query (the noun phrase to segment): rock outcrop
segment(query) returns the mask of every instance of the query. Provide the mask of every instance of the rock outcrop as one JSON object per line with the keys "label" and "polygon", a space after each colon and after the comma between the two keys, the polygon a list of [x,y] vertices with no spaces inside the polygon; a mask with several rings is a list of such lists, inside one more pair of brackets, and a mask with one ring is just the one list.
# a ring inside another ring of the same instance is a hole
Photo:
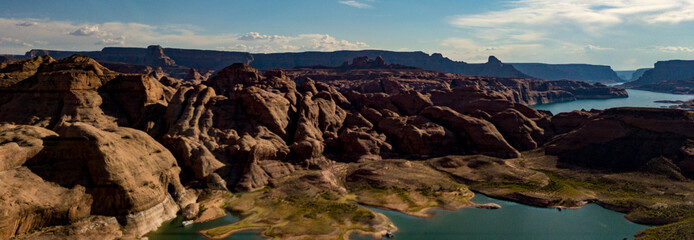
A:
{"label": "rock outcrop", "polygon": [[41,65],[35,74],[13,85],[0,90],[9,100],[0,106],[0,121],[18,124],[35,125],[51,129],[65,122],[88,122],[96,126],[108,126],[113,125],[113,119],[107,118],[99,107],[103,101],[96,90],[110,80],[116,77],[115,73],[103,67],[91,58],[76,55],[53,63],[49,61]]}
{"label": "rock outcrop", "polygon": [[44,147],[43,138],[50,137],[57,137],[57,133],[40,127],[3,124],[0,127],[0,220],[0,237],[7,238],[44,226],[65,224],[89,216],[93,200],[91,196],[85,193],[85,186],[76,186],[68,188],[46,181],[22,165],[42,151]]}
{"label": "rock outcrop", "polygon": [[16,62],[21,60],[17,58],[10,55],[0,55],[0,64],[6,64]]}
{"label": "rock outcrop", "polygon": [[34,75],[42,64],[51,63],[55,61],[54,59],[49,56],[41,56],[35,58],[17,62],[7,64],[0,68],[0,88],[6,88],[11,86],[17,83],[22,80],[26,79]]}
{"label": "rock outcrop", "polygon": [[[504,157],[519,157],[519,151],[508,142],[518,143],[518,149],[529,149],[542,144],[553,131],[544,129],[552,126],[545,119],[550,116],[520,104],[511,102],[498,92],[470,87],[460,87],[423,93],[410,90],[395,91],[391,94],[348,91],[341,93],[327,84],[315,81],[308,77],[297,77],[295,81],[282,71],[267,71],[263,73],[245,64],[234,64],[218,72],[203,85],[181,87],[169,103],[165,116],[168,131],[162,138],[162,143],[170,149],[184,168],[184,178],[193,179],[208,187],[251,191],[263,187],[271,179],[291,173],[297,168],[321,168],[330,164],[331,160],[346,161],[370,161],[390,157],[424,158],[443,155],[480,153]],[[365,58],[356,60],[356,65],[370,66],[376,68],[403,69],[378,60],[371,61]],[[524,124],[526,131],[521,133],[511,132],[514,124]],[[499,115],[510,110],[514,121],[508,121]],[[353,68],[355,63],[337,68]],[[545,121],[543,125],[535,121]],[[495,118],[500,125],[493,123]]]}
{"label": "rock outcrop", "polygon": [[663,92],[675,94],[685,94],[689,95],[694,94],[694,78],[688,78],[690,79],[670,80],[666,80],[660,81],[653,83],[640,84],[636,82],[624,84],[631,88],[657,92]]}
{"label": "rock outcrop", "polygon": [[[165,110],[173,91],[147,75],[126,75],[115,73],[88,57],[76,55],[56,61],[42,57],[17,63],[20,67],[10,71],[5,67],[2,72],[12,72],[15,80],[4,82],[8,86],[0,89],[7,101],[0,103],[0,137],[0,153],[4,155],[0,171],[3,178],[3,194],[11,194],[13,198],[1,197],[0,212],[4,215],[0,235],[9,237],[45,226],[76,223],[91,215],[111,216],[117,218],[117,224],[124,226],[120,234],[139,236],[155,229],[163,222],[174,217],[180,206],[194,201],[195,197],[184,188],[179,179],[180,168],[172,154],[147,133],[120,125],[150,130],[155,129],[161,119],[150,107],[156,105]],[[31,187],[21,186],[28,183]]]}
{"label": "rock outcrop", "polygon": [[88,217],[94,199],[86,192],[86,188],[82,186],[65,187],[44,180],[26,167],[20,167],[10,170],[0,171],[0,238],[9,239],[16,235],[25,233],[42,227],[56,225],[64,225],[77,220]]}
{"label": "rock outcrop", "polygon": [[[362,57],[354,59],[352,64],[344,64],[337,67],[325,67],[321,66],[303,67],[285,70],[286,74],[293,78],[307,77],[320,82],[326,83],[342,91],[352,90],[364,93],[376,93],[380,92],[393,95],[412,91],[425,92],[435,90],[442,90],[464,86],[473,87],[483,90],[487,90],[504,95],[506,100],[532,105],[575,100],[579,99],[628,97],[626,91],[604,85],[564,80],[560,81],[546,81],[524,78],[502,78],[471,76],[430,71],[396,64],[376,64],[374,60]],[[503,63],[492,57],[490,68],[504,68]]]}
{"label": "rock outcrop", "polygon": [[485,120],[461,114],[447,107],[432,106],[423,110],[421,114],[432,121],[441,123],[442,125],[451,130],[462,140],[469,144],[468,149],[478,151],[479,153],[502,157],[503,158],[510,158],[519,157],[520,153],[509,144],[507,142],[502,135],[492,123]]}
{"label": "rock outcrop", "polygon": [[546,145],[546,153],[559,156],[559,162],[569,166],[579,166],[620,172],[627,171],[635,171],[641,169],[646,165],[667,166],[671,170],[691,177],[694,169],[694,147],[693,143],[694,135],[691,130],[694,126],[694,116],[689,112],[682,110],[635,108],[613,108],[591,117],[576,130],[558,136]]}
{"label": "rock outcrop", "polygon": [[180,169],[170,152],[144,132],[128,128],[100,129],[84,123],[62,125],[57,131],[60,137],[48,138],[44,140],[46,147],[33,158],[27,161],[28,168],[43,179],[68,188],[84,186],[87,192],[93,199],[90,213],[96,215],[117,216],[127,232],[140,235],[156,229],[163,222],[174,217],[179,208],[173,198],[180,199],[186,195],[186,191],[181,184],[179,178]]}

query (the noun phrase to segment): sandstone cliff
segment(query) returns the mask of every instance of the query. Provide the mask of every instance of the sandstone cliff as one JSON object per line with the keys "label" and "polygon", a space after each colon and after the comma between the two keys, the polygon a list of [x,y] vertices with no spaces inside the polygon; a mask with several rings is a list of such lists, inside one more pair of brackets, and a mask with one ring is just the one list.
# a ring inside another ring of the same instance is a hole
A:
{"label": "sandstone cliff", "polygon": [[[326,67],[320,66],[295,68],[283,70],[292,78],[299,78],[306,77],[329,84],[341,91],[352,90],[364,93],[370,93],[381,92],[389,94],[395,94],[412,90],[424,92],[439,89],[445,89],[463,86],[472,87],[497,93],[503,94],[507,100],[532,105],[575,100],[579,99],[627,97],[626,91],[600,84],[591,84],[582,82],[562,80],[558,81],[546,81],[524,78],[500,78],[471,76],[430,71],[418,68],[408,67],[397,64],[386,64],[383,58],[378,57],[379,60],[371,60],[367,58],[360,57],[354,59],[352,64],[344,63],[338,67]],[[492,62],[499,61],[489,58]]]}
{"label": "sandstone cliff", "polygon": [[591,83],[615,83],[624,81],[618,76],[616,72],[612,70],[610,66],[582,64],[555,64],[533,63],[508,63],[523,73],[536,78],[548,80],[564,80],[583,81]]}
{"label": "sandstone cliff", "polygon": [[626,83],[622,86],[626,88],[632,88],[653,91],[674,93],[681,94],[689,94],[694,93],[694,86],[691,79],[694,79],[694,61],[680,60],[673,60],[669,61],[660,61],[655,64],[655,68],[645,71],[641,77],[634,81]]}
{"label": "sandstone cliff", "polygon": [[582,124],[572,124],[579,126],[576,130],[558,136],[547,145],[546,150],[548,154],[558,155],[560,163],[618,172],[629,171],[654,171],[676,178],[681,178],[682,174],[689,177],[694,176],[694,146],[692,142],[694,135],[691,130],[694,126],[694,115],[687,111],[681,110],[636,108],[616,108],[607,110],[584,120]]}
{"label": "sandstone cliff", "polygon": [[303,66],[313,66],[317,65],[330,66],[337,66],[356,57],[367,56],[373,59],[381,55],[393,63],[409,66],[414,66],[429,70],[470,75],[477,75],[499,77],[530,77],[507,64],[502,63],[492,56],[488,63],[474,64],[450,60],[437,53],[430,55],[420,52],[399,52],[375,50],[322,52],[286,53],[256,54],[236,52],[164,48],[157,46],[150,46],[146,48],[130,48],[108,47],[100,51],[81,52],[44,50],[35,49],[26,53],[24,58],[32,58],[38,56],[49,55],[57,59],[68,57],[74,54],[81,54],[105,62],[118,62],[137,65],[146,65],[156,67],[163,67],[180,66],[197,69],[203,71],[218,70],[234,63],[245,63],[259,69],[282,69]]}
{"label": "sandstone cliff", "polygon": [[[3,72],[11,74],[14,78],[3,81],[2,96],[7,100],[0,103],[0,122],[11,123],[2,125],[0,147],[4,156],[0,170],[5,185],[1,194],[14,196],[0,203],[0,212],[4,216],[0,226],[0,236],[7,237],[51,225],[62,225],[80,221],[91,215],[113,216],[124,229],[113,231],[130,236],[138,236],[155,229],[164,221],[174,217],[180,206],[195,200],[179,181],[180,168],[172,154],[148,134],[138,130],[117,125],[137,126],[152,130],[157,123],[147,121],[148,107],[155,105],[166,105],[173,92],[158,82],[145,75],[121,75],[107,69],[88,57],[76,55],[57,61],[43,56],[17,63],[13,69],[3,68]],[[118,110],[101,108],[106,105],[119,105]],[[29,181],[30,187],[22,186]]]}

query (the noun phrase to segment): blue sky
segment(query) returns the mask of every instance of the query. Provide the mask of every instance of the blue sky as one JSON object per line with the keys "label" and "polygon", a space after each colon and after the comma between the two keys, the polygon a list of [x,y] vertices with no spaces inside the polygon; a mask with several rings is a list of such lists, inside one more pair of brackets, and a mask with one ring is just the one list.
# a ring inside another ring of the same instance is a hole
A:
{"label": "blue sky", "polygon": [[153,44],[170,47],[259,52],[331,51],[345,49],[379,49],[405,51],[439,52],[452,59],[470,62],[484,62],[489,55],[494,55],[507,62],[586,63],[610,65],[618,71],[650,66],[658,60],[681,59],[694,59],[694,0],[508,0],[474,1],[448,0],[432,1],[394,0],[324,0],[172,1],[73,1],[0,0],[0,53],[21,54],[33,48],[72,50],[97,50],[107,46],[133,46],[142,47]]}

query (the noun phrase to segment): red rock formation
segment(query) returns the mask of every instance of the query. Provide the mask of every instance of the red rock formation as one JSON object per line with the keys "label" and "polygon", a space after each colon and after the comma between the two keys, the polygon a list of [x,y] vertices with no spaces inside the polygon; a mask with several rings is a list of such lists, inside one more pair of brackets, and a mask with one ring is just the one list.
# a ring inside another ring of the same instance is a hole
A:
{"label": "red rock formation", "polygon": [[[454,154],[483,154],[507,158],[520,157],[519,150],[535,149],[557,133],[564,133],[573,128],[589,126],[594,116],[558,116],[554,122],[549,113],[537,111],[520,103],[535,98],[516,96],[519,90],[536,83],[519,80],[488,79],[479,83],[448,88],[460,76],[385,65],[383,60],[356,62],[376,67],[368,70],[351,69],[344,72],[321,70],[292,70],[291,75],[279,70],[261,72],[245,64],[234,64],[222,70],[202,84],[194,85],[163,77],[159,81],[150,75],[117,73],[84,56],[74,56],[58,61],[36,59],[26,63],[26,70],[12,71],[17,80],[0,89],[9,101],[0,103],[0,123],[14,123],[0,126],[0,156],[6,156],[0,163],[0,178],[8,179],[8,189],[18,189],[18,182],[24,179],[61,196],[58,200],[80,207],[72,208],[57,202],[45,202],[58,210],[46,213],[35,210],[41,202],[32,200],[37,194],[26,191],[20,201],[28,207],[21,213],[9,209],[12,203],[0,201],[0,212],[15,219],[27,216],[41,220],[22,222],[12,220],[11,231],[0,224],[0,230],[9,237],[32,227],[63,223],[94,214],[118,217],[127,234],[139,235],[154,228],[192,200],[190,193],[184,189],[180,179],[190,187],[252,191],[265,187],[270,182],[300,169],[329,167],[336,161],[377,161],[387,157],[424,158]],[[341,77],[350,75],[356,78],[367,76],[379,81],[366,80],[358,84],[365,89],[375,82],[373,93],[362,93],[344,87],[341,93],[335,86],[357,86],[348,81],[328,80],[334,76]],[[620,118],[623,123],[653,132],[675,133],[630,118]],[[46,215],[68,216],[45,222]],[[562,135],[552,143],[562,147],[561,141]],[[9,173],[21,173],[19,177],[10,177]],[[311,76],[293,76],[304,72]],[[323,79],[314,82],[312,75]]]}
{"label": "red rock formation", "polygon": [[694,135],[691,130],[694,126],[694,117],[691,113],[681,110],[637,108],[617,108],[606,110],[598,115],[591,117],[577,129],[557,137],[547,144],[546,150],[548,154],[558,155],[560,163],[616,171],[631,171],[638,170],[647,164],[659,166],[665,166],[674,164],[669,171],[676,172],[682,171],[685,175],[691,176],[694,171],[694,152],[691,145]]}
{"label": "red rock formation", "polygon": [[4,88],[9,87],[36,74],[36,73],[41,65],[54,62],[55,60],[49,56],[40,56],[35,58],[17,62],[7,64],[0,68],[0,88]]}
{"label": "red rock formation", "polygon": [[[10,236],[43,226],[68,223],[93,214],[120,217],[125,233],[131,236],[138,236],[157,228],[160,223],[174,217],[180,205],[194,200],[182,186],[178,177],[180,169],[169,151],[144,132],[130,128],[118,127],[118,122],[135,125],[130,118],[146,112],[150,104],[164,104],[168,101],[165,89],[159,82],[145,75],[120,75],[105,68],[90,58],[76,55],[59,61],[42,61],[36,69],[30,68],[14,76],[25,76],[20,81],[0,90],[10,100],[2,103],[0,121],[16,125],[4,125],[3,135],[10,140],[2,141],[3,154],[13,154],[12,158],[3,159],[1,175],[5,177],[6,187],[18,197],[10,200],[10,205],[0,205],[0,212],[9,214],[7,219],[21,218],[34,220],[11,222],[10,230],[2,229],[3,236]],[[107,115],[101,108],[105,100],[109,105],[122,103],[123,114]],[[17,184],[22,181],[32,182],[32,188],[20,188]],[[100,91],[114,96],[101,99]],[[23,208],[15,208],[12,204],[23,204]],[[51,128],[57,132],[52,132],[41,127]]]}
{"label": "red rock formation", "polygon": [[643,75],[634,81],[629,82],[622,85],[623,87],[653,91],[674,93],[681,94],[689,94],[694,93],[694,72],[691,67],[694,66],[694,61],[690,60],[671,60],[669,61],[662,61],[656,62],[653,69],[649,69],[643,73]]}
{"label": "red rock formation", "polygon": [[[354,59],[353,64],[343,65],[335,68],[318,66],[314,67],[303,67],[285,70],[291,78],[304,77],[309,77],[314,80],[327,83],[342,91],[353,90],[364,93],[372,93],[383,92],[389,94],[396,94],[413,90],[424,92],[438,89],[443,90],[462,86],[473,87],[482,90],[488,90],[503,95],[506,100],[532,105],[591,98],[627,97],[626,91],[598,84],[592,85],[587,83],[571,81],[546,81],[523,78],[503,78],[468,76],[457,74],[443,73],[398,65],[387,65],[363,57]],[[504,65],[494,58],[490,58],[489,69],[482,72],[494,72]]]}
{"label": "red rock formation", "polygon": [[425,109],[421,112],[421,115],[441,124],[451,130],[461,139],[466,140],[468,151],[491,155],[506,158],[520,157],[520,153],[509,144],[507,142],[502,135],[493,124],[485,120],[476,118],[458,113],[447,107],[432,106]]}
{"label": "red rock formation", "polygon": [[552,117],[551,120],[552,128],[556,134],[561,134],[566,133],[579,128],[588,121],[589,118],[596,114],[590,112],[584,111],[574,111],[568,112],[560,113]]}
{"label": "red rock formation", "polygon": [[500,131],[511,144],[512,146],[521,151],[534,149],[544,144],[545,140],[545,130],[537,126],[536,122],[527,117],[520,112],[514,109],[507,109],[507,110],[497,113],[492,116],[491,121]]}

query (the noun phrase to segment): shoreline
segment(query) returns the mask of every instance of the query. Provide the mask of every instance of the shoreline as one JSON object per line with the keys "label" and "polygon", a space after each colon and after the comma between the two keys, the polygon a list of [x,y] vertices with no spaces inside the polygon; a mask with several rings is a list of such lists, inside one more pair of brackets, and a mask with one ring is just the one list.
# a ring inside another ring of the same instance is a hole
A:
{"label": "shoreline", "polygon": [[[363,204],[359,203],[359,205],[369,208],[395,212],[419,218],[428,219],[435,217],[435,213],[430,212],[437,210],[454,212],[459,211],[465,208],[494,209],[504,208],[496,203],[474,203],[454,209],[450,209],[438,207],[427,207],[415,213],[400,210],[383,206],[376,206]],[[581,201],[579,205],[571,206],[559,205],[541,206],[525,201],[520,201],[516,199],[508,198],[498,195],[487,194],[475,191],[474,193],[490,198],[494,200],[511,202],[531,207],[547,209],[579,209],[584,207],[589,204],[595,204],[609,211],[624,213],[626,211],[618,211],[618,206],[614,206],[603,202],[597,199],[588,199]],[[222,235],[215,236],[207,234],[207,229],[198,231],[198,233],[208,239],[222,239],[240,232],[261,230],[257,235],[267,239],[271,238],[262,233],[270,227],[247,227],[233,230]],[[350,236],[355,234],[360,236],[373,237],[375,240],[381,238],[387,231],[369,232],[359,229],[345,229],[339,234],[328,234],[323,236],[344,236],[344,239],[350,239]],[[653,227],[654,225],[650,224],[636,223],[627,218],[626,220],[632,223]],[[394,229],[390,230],[391,233],[396,233],[400,230],[396,225],[393,225]],[[486,208],[487,204],[494,204],[500,206],[497,208]],[[221,218],[219,217],[204,222],[206,222]],[[234,214],[227,211],[225,212],[229,214]],[[302,236],[296,236],[298,239]],[[238,220],[242,221],[243,219]]]}

